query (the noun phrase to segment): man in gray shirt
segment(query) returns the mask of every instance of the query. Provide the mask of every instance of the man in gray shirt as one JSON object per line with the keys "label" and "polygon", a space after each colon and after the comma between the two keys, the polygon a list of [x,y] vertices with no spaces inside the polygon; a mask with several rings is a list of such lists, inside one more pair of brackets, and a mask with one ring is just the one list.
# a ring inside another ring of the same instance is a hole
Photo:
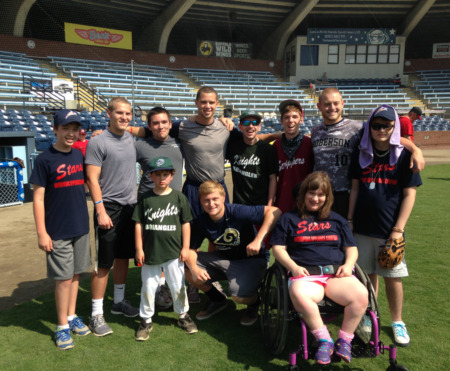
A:
{"label": "man in gray shirt", "polygon": [[106,324],[103,314],[103,299],[106,289],[110,269],[114,266],[113,274],[114,278],[114,302],[111,310],[112,314],[122,314],[128,317],[134,317],[139,314],[139,310],[131,306],[130,302],[124,299],[125,285],[128,272],[129,260],[135,257],[134,224],[132,217],[136,200],[136,180],[134,139],[129,133],[125,132],[132,116],[130,103],[124,98],[114,98],[109,101],[107,113],[110,118],[110,125],[104,134],[91,139],[87,147],[85,161],[86,165],[87,181],[95,207],[94,221],[96,241],[96,261],[91,284],[93,308],[89,326],[94,335],[103,336],[113,333],[112,329]]}

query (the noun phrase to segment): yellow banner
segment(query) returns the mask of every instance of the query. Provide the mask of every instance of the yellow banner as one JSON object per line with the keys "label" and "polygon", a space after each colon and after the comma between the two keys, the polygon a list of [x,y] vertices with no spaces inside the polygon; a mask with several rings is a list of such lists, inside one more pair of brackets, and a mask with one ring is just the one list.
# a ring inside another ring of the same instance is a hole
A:
{"label": "yellow banner", "polygon": [[73,43],[105,47],[125,49],[132,50],[132,32],[126,31],[102,28],[69,23],[65,23],[65,41],[69,43]]}

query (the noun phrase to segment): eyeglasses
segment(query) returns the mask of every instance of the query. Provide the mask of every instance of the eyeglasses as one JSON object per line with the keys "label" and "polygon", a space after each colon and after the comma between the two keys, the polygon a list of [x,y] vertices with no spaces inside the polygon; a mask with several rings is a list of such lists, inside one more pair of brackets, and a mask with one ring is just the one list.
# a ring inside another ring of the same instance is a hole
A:
{"label": "eyeglasses", "polygon": [[244,126],[251,126],[249,125],[257,126],[261,123],[260,122],[256,120],[251,121],[247,120],[240,123]]}
{"label": "eyeglasses", "polygon": [[371,124],[370,126],[373,130],[378,131],[382,129],[385,129],[387,131],[391,130],[394,126],[395,125],[383,125],[375,124]]}

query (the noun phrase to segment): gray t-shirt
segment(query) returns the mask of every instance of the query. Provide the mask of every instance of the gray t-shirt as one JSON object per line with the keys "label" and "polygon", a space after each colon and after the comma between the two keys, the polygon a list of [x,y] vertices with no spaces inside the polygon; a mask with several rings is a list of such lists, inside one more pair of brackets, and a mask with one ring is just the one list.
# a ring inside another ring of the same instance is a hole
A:
{"label": "gray t-shirt", "polygon": [[85,162],[86,164],[101,167],[101,172],[99,182],[102,192],[102,200],[108,202],[115,202],[124,205],[136,204],[136,186],[137,182],[136,173],[136,156],[134,146],[134,137],[126,131],[122,137],[106,129],[102,134],[91,139],[87,145]]}
{"label": "gray t-shirt", "polygon": [[212,124],[208,125],[202,125],[196,122],[192,123],[187,119],[180,124],[179,128],[178,137],[182,144],[186,159],[186,169],[187,177],[192,180],[201,183],[207,180],[223,181],[225,175],[224,164],[227,143],[230,137],[230,132],[219,120],[214,120]]}
{"label": "gray t-shirt", "polygon": [[138,141],[135,143],[136,151],[136,161],[140,164],[143,175],[140,181],[138,192],[138,196],[154,187],[154,182],[152,181],[148,172],[149,168],[149,164],[152,159],[159,156],[168,157],[171,161],[176,171],[173,179],[170,184],[170,188],[177,190],[181,190],[183,177],[183,156],[180,141],[169,136],[166,141],[159,141],[151,137],[143,141]]}
{"label": "gray t-shirt", "polygon": [[314,171],[324,171],[329,175],[332,185],[334,191],[347,191],[351,189],[351,179],[348,178],[352,152],[360,144],[361,136],[362,122],[348,119],[344,119],[333,125],[326,125],[322,122],[312,128],[311,134],[314,156]]}

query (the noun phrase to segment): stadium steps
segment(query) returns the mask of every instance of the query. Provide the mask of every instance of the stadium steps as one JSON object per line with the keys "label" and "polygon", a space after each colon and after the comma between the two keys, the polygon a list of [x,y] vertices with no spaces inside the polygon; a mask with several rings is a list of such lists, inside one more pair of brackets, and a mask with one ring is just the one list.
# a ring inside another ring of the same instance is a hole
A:
{"label": "stadium steps", "polygon": [[175,70],[170,70],[171,72],[177,76],[177,78],[179,78],[183,80],[182,82],[189,84],[189,88],[193,91],[196,92],[200,89],[200,85],[197,84],[199,83],[195,81],[189,77],[183,72],[185,71]]}
{"label": "stadium steps", "polygon": [[54,66],[54,65],[47,62],[42,61],[38,61],[36,62],[40,63],[41,67],[49,69],[49,72],[52,72],[57,74],[57,78],[69,81],[73,81],[75,85],[75,81],[71,78],[70,73],[68,73],[64,72],[63,70],[59,68]]}
{"label": "stadium steps", "polygon": [[427,106],[416,93],[413,89],[408,87],[409,88],[402,88],[403,92],[406,93],[406,100],[412,105],[410,106],[415,106],[423,108],[428,109]]}

